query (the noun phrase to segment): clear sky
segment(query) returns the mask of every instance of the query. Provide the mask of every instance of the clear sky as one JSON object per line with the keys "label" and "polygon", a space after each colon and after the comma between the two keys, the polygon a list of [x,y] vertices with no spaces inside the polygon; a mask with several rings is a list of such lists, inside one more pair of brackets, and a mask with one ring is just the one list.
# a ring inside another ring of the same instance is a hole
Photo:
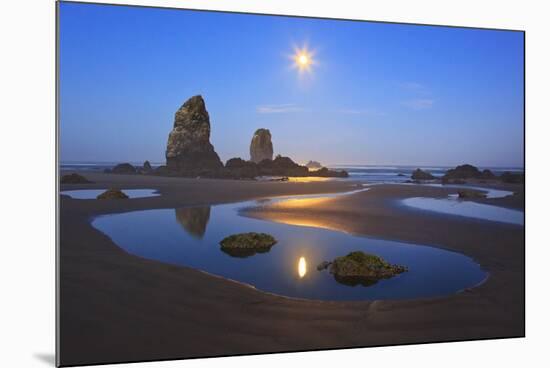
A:
{"label": "clear sky", "polygon": [[[312,159],[327,164],[457,165],[466,162],[481,166],[523,166],[523,68],[523,33],[515,32],[235,14],[98,5],[60,3],[60,145],[62,161],[163,162],[167,137],[173,125],[174,113],[187,98],[200,93],[204,97],[211,119],[211,141],[223,161],[233,157],[249,158],[249,143],[256,128],[270,128],[275,151],[302,163]],[[308,49],[314,61],[308,73],[297,70],[291,57],[295,47]]]}

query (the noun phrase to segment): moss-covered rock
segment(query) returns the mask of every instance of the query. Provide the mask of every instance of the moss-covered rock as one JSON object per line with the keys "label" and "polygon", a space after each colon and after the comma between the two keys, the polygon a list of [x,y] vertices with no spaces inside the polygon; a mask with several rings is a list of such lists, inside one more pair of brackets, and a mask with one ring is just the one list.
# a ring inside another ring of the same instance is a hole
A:
{"label": "moss-covered rock", "polygon": [[128,199],[129,197],[125,193],[118,189],[108,189],[108,190],[101,194],[97,196],[97,199]]}
{"label": "moss-covered rock", "polygon": [[354,251],[345,256],[337,257],[330,265],[329,272],[334,275],[336,281],[348,285],[354,286],[360,284],[364,286],[372,285],[382,279],[387,279],[407,271],[405,266],[390,264],[380,257],[360,251]]}
{"label": "moss-covered rock", "polygon": [[247,233],[234,234],[225,238],[220,242],[221,250],[234,257],[248,257],[258,253],[264,253],[269,251],[273,245],[275,245],[277,241],[274,237],[268,234],[264,233],[249,232]]}

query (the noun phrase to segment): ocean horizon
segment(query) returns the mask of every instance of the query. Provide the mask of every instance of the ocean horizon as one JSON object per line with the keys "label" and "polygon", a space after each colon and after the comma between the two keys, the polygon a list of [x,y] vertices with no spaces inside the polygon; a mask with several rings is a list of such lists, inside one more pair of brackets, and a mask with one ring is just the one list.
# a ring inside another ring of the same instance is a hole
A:
{"label": "ocean horizon", "polygon": [[[391,182],[389,183],[404,182],[409,180],[413,171],[418,168],[429,172],[436,177],[441,177],[448,170],[456,166],[422,165],[381,165],[359,164],[334,164],[325,166],[331,169],[345,170],[349,173],[349,178],[332,178],[340,180],[354,180],[374,182]],[[78,162],[70,162],[61,162],[60,167],[61,171],[79,171],[102,172],[107,169],[111,169],[121,162],[88,162],[84,161]],[[524,167],[508,166],[497,167],[493,166],[478,166],[480,170],[488,169],[498,175],[507,172],[524,172]],[[157,167],[165,164],[165,162],[150,162],[152,167]],[[134,162],[130,161],[129,163],[135,166],[142,166],[144,162]]]}

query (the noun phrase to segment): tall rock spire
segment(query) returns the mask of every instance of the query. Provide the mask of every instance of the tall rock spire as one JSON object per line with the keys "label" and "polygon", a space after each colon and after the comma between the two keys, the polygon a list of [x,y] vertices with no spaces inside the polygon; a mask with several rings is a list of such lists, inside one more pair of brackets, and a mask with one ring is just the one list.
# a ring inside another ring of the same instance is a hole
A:
{"label": "tall rock spire", "polygon": [[199,175],[203,172],[212,172],[224,167],[218,155],[210,142],[210,124],[209,115],[206,109],[202,96],[198,95],[190,98],[183,104],[175,114],[173,130],[169,134],[166,152],[166,158],[167,166],[170,171],[176,172],[182,175]]}

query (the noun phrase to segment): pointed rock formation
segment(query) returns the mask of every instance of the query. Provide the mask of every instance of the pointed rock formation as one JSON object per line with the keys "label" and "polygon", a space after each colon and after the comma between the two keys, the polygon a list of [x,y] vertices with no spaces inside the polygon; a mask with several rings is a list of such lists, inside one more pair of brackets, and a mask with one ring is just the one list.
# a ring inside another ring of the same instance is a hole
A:
{"label": "pointed rock formation", "polygon": [[174,125],[173,129],[169,134],[166,153],[167,170],[186,176],[203,175],[214,175],[223,165],[218,155],[210,142],[210,124],[209,115],[206,109],[202,96],[198,95],[192,97],[185,102],[175,114]]}
{"label": "pointed rock formation", "polygon": [[256,163],[258,163],[266,159],[271,160],[273,159],[273,147],[271,139],[271,134],[269,130],[261,128],[261,129],[256,130],[252,139],[250,147],[250,160]]}
{"label": "pointed rock formation", "polygon": [[143,166],[142,170],[147,173],[152,172],[153,170],[153,169],[149,161],[147,160],[146,160],[143,165]]}

